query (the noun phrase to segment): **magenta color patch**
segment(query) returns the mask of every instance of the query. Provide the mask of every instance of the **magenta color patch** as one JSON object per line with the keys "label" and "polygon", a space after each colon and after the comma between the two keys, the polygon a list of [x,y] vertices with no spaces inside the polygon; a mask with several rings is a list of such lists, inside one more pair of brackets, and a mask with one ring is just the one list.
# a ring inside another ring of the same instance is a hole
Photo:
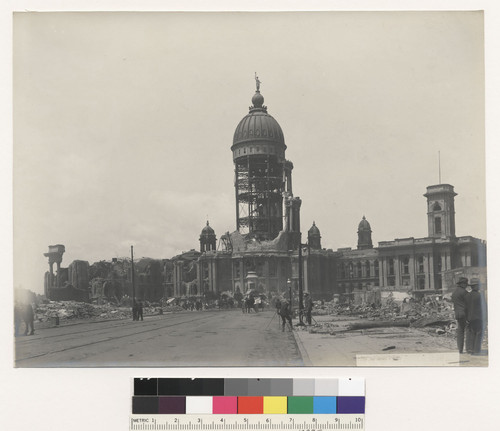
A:
{"label": "magenta color patch", "polygon": [[213,396],[213,414],[237,414],[237,396]]}

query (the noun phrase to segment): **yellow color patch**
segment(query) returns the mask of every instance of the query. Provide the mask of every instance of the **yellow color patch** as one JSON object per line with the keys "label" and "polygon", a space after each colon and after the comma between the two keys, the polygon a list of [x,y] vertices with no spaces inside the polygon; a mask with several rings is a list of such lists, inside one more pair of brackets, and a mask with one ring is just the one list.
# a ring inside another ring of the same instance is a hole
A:
{"label": "yellow color patch", "polygon": [[265,396],[263,402],[263,414],[287,414],[287,396]]}

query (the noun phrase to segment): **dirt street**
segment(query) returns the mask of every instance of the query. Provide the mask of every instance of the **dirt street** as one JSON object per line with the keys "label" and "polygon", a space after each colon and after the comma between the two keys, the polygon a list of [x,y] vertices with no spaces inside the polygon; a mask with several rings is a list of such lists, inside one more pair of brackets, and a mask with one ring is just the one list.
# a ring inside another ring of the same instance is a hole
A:
{"label": "dirt street", "polygon": [[79,323],[57,327],[37,328],[34,336],[16,337],[16,367],[109,367],[164,366],[451,366],[488,366],[487,352],[483,356],[458,355],[453,337],[436,335],[423,329],[400,327],[378,328],[350,331],[344,330],[357,319],[347,316],[315,316],[317,323],[328,323],[330,331],[319,333],[319,326],[297,328],[292,332],[281,332],[277,316],[270,310],[258,313],[244,314],[239,309],[229,310],[186,311],[145,317],[145,321],[135,322],[131,320],[80,321]]}
{"label": "dirt street", "polygon": [[34,336],[20,337],[16,338],[16,367],[82,367],[117,366],[121,367],[144,366],[302,366],[303,362],[292,333],[279,330],[277,320],[271,311],[247,314],[235,309],[228,311],[211,311],[171,313],[157,316],[147,316],[144,321],[120,320],[104,321],[41,329],[37,329]]}

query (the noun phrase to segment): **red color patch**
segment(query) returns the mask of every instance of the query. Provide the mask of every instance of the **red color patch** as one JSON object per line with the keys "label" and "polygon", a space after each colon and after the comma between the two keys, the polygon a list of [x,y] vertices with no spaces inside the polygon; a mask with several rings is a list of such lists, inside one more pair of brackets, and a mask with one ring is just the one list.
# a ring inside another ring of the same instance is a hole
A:
{"label": "red color patch", "polygon": [[250,397],[244,396],[242,397],[238,397],[238,414],[263,414],[263,396]]}

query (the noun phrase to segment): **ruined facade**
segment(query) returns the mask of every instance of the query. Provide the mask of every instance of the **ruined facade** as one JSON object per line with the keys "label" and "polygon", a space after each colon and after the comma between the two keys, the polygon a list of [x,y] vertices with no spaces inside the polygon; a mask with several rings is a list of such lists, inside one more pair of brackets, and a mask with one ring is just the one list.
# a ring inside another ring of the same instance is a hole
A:
{"label": "ruined facade", "polygon": [[[50,300],[73,300],[85,302],[92,301],[108,301],[119,303],[125,296],[132,297],[132,269],[131,260],[127,258],[114,258],[109,261],[98,261],[91,265],[87,261],[75,260],[66,268],[61,267],[62,257],[65,250],[64,244],[63,245],[49,246],[49,252],[44,254],[49,260],[49,265],[57,263],[57,269],[46,272],[45,277],[45,296]],[[167,278],[164,269],[166,265],[165,261],[155,259],[143,258],[134,263],[135,297],[139,299],[154,302],[158,301],[165,296]]]}

